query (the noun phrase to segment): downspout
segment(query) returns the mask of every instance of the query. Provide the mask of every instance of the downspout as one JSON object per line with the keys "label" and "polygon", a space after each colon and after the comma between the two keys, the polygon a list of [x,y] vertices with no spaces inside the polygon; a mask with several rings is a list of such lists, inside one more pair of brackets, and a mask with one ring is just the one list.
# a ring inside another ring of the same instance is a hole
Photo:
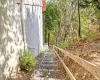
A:
{"label": "downspout", "polygon": [[23,19],[23,1],[21,0],[20,10],[21,20],[22,31],[22,35],[24,46],[24,53],[25,51],[25,40],[24,36],[25,36],[24,32],[24,28]]}

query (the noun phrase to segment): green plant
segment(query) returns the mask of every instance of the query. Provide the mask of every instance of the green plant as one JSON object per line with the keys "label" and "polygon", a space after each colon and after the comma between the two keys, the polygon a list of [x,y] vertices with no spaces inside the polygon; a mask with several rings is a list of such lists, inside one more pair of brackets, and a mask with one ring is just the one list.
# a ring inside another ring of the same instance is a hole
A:
{"label": "green plant", "polygon": [[20,64],[21,71],[22,70],[29,71],[33,70],[36,64],[36,59],[32,56],[31,56],[30,52],[25,52],[25,54],[21,57],[19,58]]}
{"label": "green plant", "polygon": [[75,39],[74,41],[84,41],[97,38],[98,36],[98,34],[90,32],[89,32],[87,36],[80,38]]}
{"label": "green plant", "polygon": [[47,53],[44,51],[43,51],[39,54],[44,55]]}
{"label": "green plant", "polygon": [[85,41],[89,38],[85,37],[81,37],[83,38],[78,38],[73,41]]}
{"label": "green plant", "polygon": [[59,45],[58,46],[62,48],[66,48],[69,47],[70,43],[70,41],[66,41],[68,42],[64,42]]}
{"label": "green plant", "polygon": [[94,39],[98,37],[98,34],[90,32],[88,38],[89,39]]}

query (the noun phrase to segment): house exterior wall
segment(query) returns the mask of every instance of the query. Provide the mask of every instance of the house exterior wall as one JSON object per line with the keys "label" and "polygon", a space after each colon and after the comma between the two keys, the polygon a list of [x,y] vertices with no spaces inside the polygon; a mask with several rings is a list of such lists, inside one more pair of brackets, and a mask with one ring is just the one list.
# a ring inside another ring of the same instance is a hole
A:
{"label": "house exterior wall", "polygon": [[19,17],[21,17],[20,14],[20,6],[16,4],[15,0],[0,0],[0,80],[8,80],[9,76],[10,77],[12,72],[17,69],[18,61],[19,56],[20,56],[24,49],[23,50],[24,46],[22,36],[21,18]]}
{"label": "house exterior wall", "polygon": [[[28,49],[29,49],[32,54],[32,55],[36,57],[43,49],[43,29],[42,25],[43,27],[42,21],[43,23],[42,18],[42,0],[24,0],[23,5],[23,18],[25,22],[24,24],[25,28],[26,40]],[[28,4],[30,5],[27,5]]]}
{"label": "house exterior wall", "polygon": [[[15,4],[21,1],[19,0],[0,0],[0,80],[8,80],[13,72],[13,71],[17,70],[18,66],[18,61],[20,54],[21,56],[24,50],[24,46],[22,30],[21,15],[20,11],[21,7],[21,4]],[[24,16],[22,16],[24,28],[24,32],[25,36],[24,35],[26,49],[29,48],[33,56],[37,56],[38,55],[41,50],[42,52],[43,46],[43,41],[42,20],[42,7],[34,6],[28,6],[23,5],[22,8],[23,9],[22,14]],[[31,4],[33,3],[38,5],[42,5],[42,0],[23,0],[24,3]],[[25,13],[26,12],[28,13]]]}

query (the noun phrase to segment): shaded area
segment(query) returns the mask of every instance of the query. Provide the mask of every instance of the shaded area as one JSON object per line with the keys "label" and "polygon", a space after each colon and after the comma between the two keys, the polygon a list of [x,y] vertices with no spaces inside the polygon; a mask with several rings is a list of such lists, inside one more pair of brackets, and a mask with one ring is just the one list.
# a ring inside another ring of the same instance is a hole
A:
{"label": "shaded area", "polygon": [[0,3],[0,79],[3,80],[8,79],[8,77],[10,77],[13,70],[14,72],[15,68],[17,69],[18,65],[17,68],[16,66],[18,63],[18,59],[19,55],[21,55],[23,47],[22,36],[21,28],[20,17],[20,6],[16,5],[15,2],[16,1],[11,0],[7,1],[9,0],[1,0]]}

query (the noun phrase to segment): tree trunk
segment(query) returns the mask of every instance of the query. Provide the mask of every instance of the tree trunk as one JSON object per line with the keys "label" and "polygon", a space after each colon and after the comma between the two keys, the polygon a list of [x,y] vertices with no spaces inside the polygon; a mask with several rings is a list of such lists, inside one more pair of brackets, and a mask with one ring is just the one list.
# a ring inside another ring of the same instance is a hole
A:
{"label": "tree trunk", "polygon": [[48,47],[50,43],[50,33],[48,33]]}
{"label": "tree trunk", "polygon": [[45,43],[47,43],[47,31],[45,29]]}
{"label": "tree trunk", "polygon": [[78,20],[79,24],[78,35],[80,39],[81,37],[81,26],[80,15],[80,8],[79,4],[80,0],[78,0]]}
{"label": "tree trunk", "polygon": [[74,36],[75,38],[74,34],[74,30],[73,23],[73,19],[75,12],[77,4],[76,6],[75,2],[74,0],[71,4],[71,11],[70,22],[70,26],[72,33],[71,31],[72,41],[74,41]]}

